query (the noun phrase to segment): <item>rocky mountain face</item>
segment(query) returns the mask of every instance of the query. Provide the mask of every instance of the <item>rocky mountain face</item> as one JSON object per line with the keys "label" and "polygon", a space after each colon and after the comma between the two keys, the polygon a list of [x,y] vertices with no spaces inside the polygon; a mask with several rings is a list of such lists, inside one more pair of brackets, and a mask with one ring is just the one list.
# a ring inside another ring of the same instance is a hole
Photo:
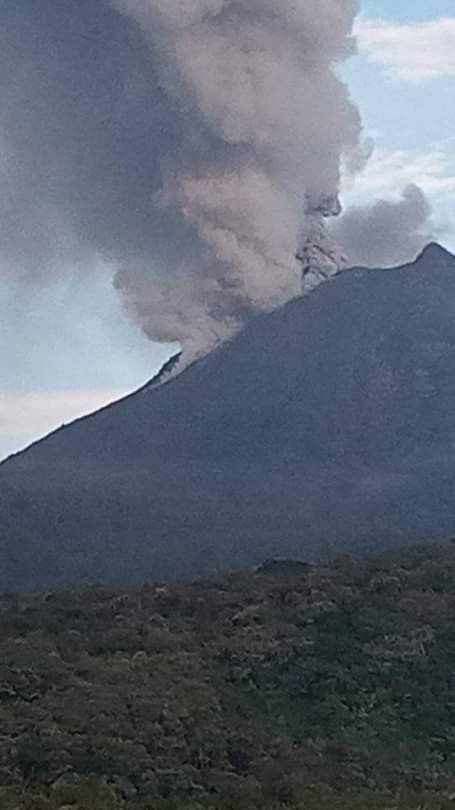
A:
{"label": "rocky mountain face", "polygon": [[149,578],[165,580],[205,575],[220,569],[243,567],[277,556],[314,560],[345,552],[356,553],[424,539],[441,540],[455,533],[455,257],[433,243],[414,263],[391,271],[355,269],[340,274],[303,299],[296,300],[269,315],[254,318],[242,334],[160,386],[146,386],[136,394],[60,430],[0,466],[0,590],[51,588],[89,582],[133,582]]}

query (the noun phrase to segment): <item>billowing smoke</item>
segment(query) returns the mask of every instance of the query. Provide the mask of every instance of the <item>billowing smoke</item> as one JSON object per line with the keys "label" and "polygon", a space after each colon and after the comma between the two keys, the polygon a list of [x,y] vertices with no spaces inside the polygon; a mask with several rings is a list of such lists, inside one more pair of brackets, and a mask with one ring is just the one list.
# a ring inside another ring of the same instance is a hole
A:
{"label": "billowing smoke", "polygon": [[350,35],[356,3],[348,0],[184,0],[112,0],[117,8],[137,22],[150,48],[158,55],[161,85],[182,110],[190,109],[189,126],[182,115],[185,139],[165,157],[162,188],[153,203],[165,209],[179,230],[188,228],[195,240],[191,251],[176,256],[163,285],[149,268],[125,267],[116,275],[116,283],[147,334],[164,339],[179,338],[188,354],[204,351],[237,330],[250,313],[271,309],[302,293],[302,284],[312,286],[338,268],[338,259],[326,236],[323,220],[337,212],[341,157],[353,157],[359,150],[360,121],[344,87],[334,74],[334,66],[352,50]]}
{"label": "billowing smoke", "polygon": [[77,0],[21,0],[4,0],[0,38],[0,173],[2,177],[0,208],[1,270],[35,282],[77,266],[81,272],[99,257],[114,270],[116,285],[134,319],[152,339],[181,341],[188,358],[209,349],[236,331],[252,313],[269,310],[301,293],[302,288],[311,287],[338,268],[338,256],[327,235],[326,218],[339,213],[338,197],[341,160],[353,166],[361,160],[360,117],[335,69],[353,51],[351,32],[357,0]]}
{"label": "billowing smoke", "polygon": [[379,200],[368,206],[351,207],[333,225],[331,229],[333,237],[338,243],[350,265],[360,265],[370,267],[391,267],[403,264],[416,256],[432,238],[431,207],[422,190],[413,184],[405,188],[399,200]]}

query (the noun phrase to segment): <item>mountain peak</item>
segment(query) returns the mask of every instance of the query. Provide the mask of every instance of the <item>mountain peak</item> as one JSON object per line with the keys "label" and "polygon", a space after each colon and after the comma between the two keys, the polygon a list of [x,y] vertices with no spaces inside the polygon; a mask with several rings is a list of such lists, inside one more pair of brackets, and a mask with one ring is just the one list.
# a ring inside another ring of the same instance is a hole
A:
{"label": "mountain peak", "polygon": [[454,261],[455,257],[452,253],[438,243],[433,241],[427,245],[417,257],[416,262],[418,262],[424,259],[428,259],[432,261],[440,261],[442,260],[447,261],[447,259]]}
{"label": "mountain peak", "polygon": [[312,563],[345,553],[353,554],[412,542],[417,536],[436,541],[455,536],[455,457],[446,449],[455,433],[453,353],[455,326],[450,302],[455,298],[455,258],[437,244],[429,244],[421,256],[422,261],[387,271],[342,273],[310,295],[251,321],[235,338],[172,378],[173,360],[148,388],[66,427],[0,466],[0,591],[51,590],[93,582],[126,585],[133,582],[193,579],[219,571],[257,566],[269,559],[268,569],[294,570],[294,560]]}

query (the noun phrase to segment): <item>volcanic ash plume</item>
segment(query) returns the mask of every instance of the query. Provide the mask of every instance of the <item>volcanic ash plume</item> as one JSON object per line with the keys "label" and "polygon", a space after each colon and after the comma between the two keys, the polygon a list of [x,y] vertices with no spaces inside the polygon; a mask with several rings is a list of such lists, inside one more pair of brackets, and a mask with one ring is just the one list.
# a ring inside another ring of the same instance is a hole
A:
{"label": "volcanic ash plume", "polygon": [[415,257],[422,248],[433,238],[432,234],[431,207],[423,191],[417,185],[409,185],[404,189],[400,198],[396,200],[380,199],[368,206],[352,206],[331,228],[333,236],[341,247],[350,264],[377,267],[392,267],[406,262]]}
{"label": "volcanic ash plume", "polygon": [[251,314],[275,308],[333,273],[340,261],[326,233],[327,218],[339,213],[340,163],[358,168],[362,159],[360,118],[335,70],[353,50],[351,30],[356,9],[356,0],[39,0],[3,0],[0,33],[0,178],[0,273],[20,280],[26,296],[35,285],[70,274],[84,275],[91,266],[108,267],[132,317],[152,339],[181,342],[187,360],[207,351],[237,331]]}
{"label": "volcanic ash plume", "polygon": [[153,57],[156,73],[151,77],[173,115],[179,110],[179,124],[169,136],[167,150],[162,148],[167,133],[159,131],[161,187],[151,195],[149,221],[157,251],[123,266],[114,280],[133,316],[151,338],[181,341],[187,359],[205,352],[234,333],[252,313],[273,309],[332,274],[339,266],[338,257],[326,233],[325,218],[339,213],[338,197],[341,159],[353,162],[359,150],[360,118],[334,68],[352,52],[351,29],[356,9],[355,0],[112,0],[116,10],[138,26]]}

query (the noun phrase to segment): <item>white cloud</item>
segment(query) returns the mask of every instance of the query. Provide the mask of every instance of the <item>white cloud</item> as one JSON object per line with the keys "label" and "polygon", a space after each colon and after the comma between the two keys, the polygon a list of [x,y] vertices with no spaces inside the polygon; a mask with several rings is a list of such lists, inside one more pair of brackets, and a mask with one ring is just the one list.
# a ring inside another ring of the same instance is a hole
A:
{"label": "white cloud", "polygon": [[427,195],[444,195],[455,192],[455,151],[452,143],[448,142],[428,151],[410,150],[391,150],[376,148],[363,172],[353,179],[346,176],[343,185],[345,194],[370,197],[401,193],[402,189],[410,184],[417,184]]}
{"label": "white cloud", "polygon": [[23,447],[61,425],[98,409],[104,405],[118,399],[126,393],[122,390],[102,390],[41,392],[4,391],[0,393],[0,458]]}
{"label": "white cloud", "polygon": [[370,60],[385,67],[389,75],[395,79],[407,81],[417,81],[455,76],[455,17],[447,17],[424,22],[402,24],[386,20],[369,18],[361,16],[357,19],[355,31],[360,52],[365,53]]}

